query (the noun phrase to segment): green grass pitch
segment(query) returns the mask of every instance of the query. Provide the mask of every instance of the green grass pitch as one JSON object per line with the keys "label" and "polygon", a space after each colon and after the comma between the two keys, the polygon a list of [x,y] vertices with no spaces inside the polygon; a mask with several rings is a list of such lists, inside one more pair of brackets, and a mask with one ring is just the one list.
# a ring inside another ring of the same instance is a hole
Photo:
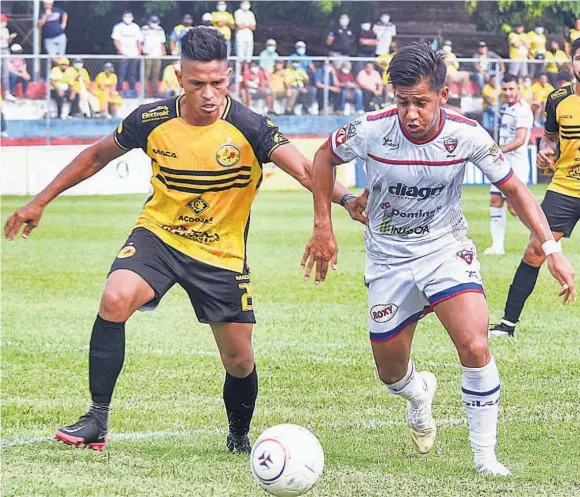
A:
{"label": "green grass pitch", "polygon": [[[432,370],[440,382],[433,408],[440,428],[435,449],[425,458],[413,455],[405,427],[406,404],[387,394],[373,368],[366,323],[366,295],[362,275],[364,262],[363,227],[352,222],[341,208],[335,208],[335,228],[340,246],[339,267],[320,288],[303,280],[299,262],[312,228],[312,203],[309,193],[260,193],[253,209],[249,245],[257,319],[254,342],[260,381],[260,394],[251,433],[252,440],[265,428],[285,421],[307,426],[319,437],[326,453],[326,469],[319,483],[309,496],[438,496],[580,496],[580,424],[579,405],[580,351],[580,303],[564,308],[556,297],[557,284],[543,267],[535,292],[529,301],[515,339],[491,342],[503,381],[498,455],[514,474],[504,481],[476,475],[473,471],[464,411],[460,401],[460,369],[456,353],[444,329],[432,314],[419,324],[412,353],[419,369]],[[104,453],[75,449],[50,441],[56,427],[76,421],[89,405],[87,359],[90,334],[107,270],[131,229],[146,196],[62,197],[47,208],[40,226],[29,239],[2,243],[2,491],[4,497],[71,496],[218,497],[263,495],[250,473],[247,457],[229,455],[225,448],[226,420],[221,397],[223,371],[209,328],[198,324],[185,293],[176,287],[165,298],[156,312],[134,315],[127,327],[127,359],[114,396],[109,445]],[[506,256],[480,256],[492,322],[501,318],[505,296],[527,241],[527,231],[516,219],[509,218]],[[487,188],[466,187],[463,202],[473,238],[481,253],[490,244]],[[563,249],[577,270],[580,266],[580,226]],[[25,198],[3,197],[3,221]],[[538,187],[533,191],[540,200],[545,189]]]}

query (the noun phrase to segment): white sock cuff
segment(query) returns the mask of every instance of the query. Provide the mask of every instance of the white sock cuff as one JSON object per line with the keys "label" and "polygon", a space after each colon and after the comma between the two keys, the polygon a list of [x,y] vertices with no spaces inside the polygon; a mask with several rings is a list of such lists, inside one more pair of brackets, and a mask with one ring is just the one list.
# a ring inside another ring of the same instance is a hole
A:
{"label": "white sock cuff", "polygon": [[406,387],[416,373],[416,369],[413,361],[409,358],[408,368],[407,372],[404,377],[395,383],[386,385],[389,390],[393,393],[397,393]]}
{"label": "white sock cuff", "polygon": [[503,207],[490,207],[490,214],[492,217],[505,217],[505,211]]}
{"label": "white sock cuff", "polygon": [[500,386],[500,378],[498,368],[492,355],[489,362],[483,368],[476,368],[462,367],[463,371],[462,380],[462,394],[471,396],[482,397],[486,397],[490,396],[494,397],[499,396]]}

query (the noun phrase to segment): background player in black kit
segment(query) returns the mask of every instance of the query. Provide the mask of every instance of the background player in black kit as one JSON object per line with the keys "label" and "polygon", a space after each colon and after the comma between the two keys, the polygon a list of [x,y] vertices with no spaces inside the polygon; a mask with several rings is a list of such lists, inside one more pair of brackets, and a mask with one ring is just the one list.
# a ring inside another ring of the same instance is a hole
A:
{"label": "background player in black kit", "polygon": [[[250,276],[246,264],[246,244],[251,206],[262,177],[262,163],[272,161],[310,190],[310,163],[280,132],[272,121],[251,111],[227,96],[227,86],[231,70],[227,64],[225,39],[215,28],[195,27],[182,40],[182,61],[178,79],[185,92],[183,96],[141,106],[125,119],[114,133],[82,152],[33,200],[10,217],[5,226],[6,238],[13,239],[25,223],[23,238],[27,237],[40,220],[44,207],[60,193],[91,176],[128,150],[140,147],[152,160],[152,196],[148,199],[132,233],[112,265],[91,336],[89,359],[89,379],[93,405],[77,423],[59,428],[54,437],[68,444],[103,450],[106,444],[109,408],[116,380],[122,368],[125,351],[125,323],[137,309],[155,307],[166,292],[176,283],[187,291],[200,322],[210,324],[226,371],[223,395],[229,423],[227,446],[231,452],[250,452],[248,433],[258,391],[258,381],[251,342],[254,319]],[[353,218],[365,222],[360,201],[337,184],[332,199],[345,206]]]}

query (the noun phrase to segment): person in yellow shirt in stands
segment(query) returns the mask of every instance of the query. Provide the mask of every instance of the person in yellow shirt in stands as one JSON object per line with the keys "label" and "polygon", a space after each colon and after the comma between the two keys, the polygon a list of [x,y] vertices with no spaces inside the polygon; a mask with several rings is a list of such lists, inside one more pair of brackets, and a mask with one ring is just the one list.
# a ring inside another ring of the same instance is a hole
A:
{"label": "person in yellow shirt in stands", "polygon": [[524,31],[524,25],[520,23],[516,26],[515,30],[508,35],[509,53],[509,57],[512,61],[509,65],[509,73],[521,78],[528,74],[528,64],[527,64],[529,48],[529,42],[527,34]]}
{"label": "person in yellow shirt in stands", "polygon": [[235,28],[235,21],[233,15],[227,11],[227,4],[225,0],[219,0],[217,3],[216,10],[212,14],[212,22],[214,27],[224,35],[226,41],[227,51],[227,56],[229,57],[231,53],[231,44],[232,32]]}
{"label": "person in yellow shirt in stands", "polygon": [[540,116],[544,115],[546,102],[549,94],[556,89],[549,83],[547,75],[545,73],[540,75],[539,80],[531,86],[534,98],[532,102],[532,108],[536,125],[540,127]]}
{"label": "person in yellow shirt in stands", "polygon": [[108,62],[103,65],[103,71],[98,74],[95,79],[93,92],[98,98],[102,117],[110,118],[116,116],[120,107],[123,102],[122,98],[117,90],[118,78],[114,71],[113,63]]}
{"label": "person in yellow shirt in stands", "polygon": [[180,64],[179,60],[175,60],[174,62],[166,67],[163,72],[162,79],[162,83],[161,90],[164,98],[169,98],[181,94],[181,88],[178,81],[176,74],[176,70],[180,70]]}
{"label": "person in yellow shirt in stands", "polygon": [[482,126],[493,136],[495,116],[496,95],[497,91],[496,87],[497,83],[495,74],[490,74],[490,79],[484,86],[482,90],[482,96],[483,100],[482,105],[483,110],[482,119]]}
{"label": "person in yellow shirt in stands", "polygon": [[530,75],[526,75],[520,85],[521,98],[525,100],[531,107],[534,97],[532,87],[532,79]]}
{"label": "person in yellow shirt in stands", "polygon": [[305,71],[303,70],[299,61],[288,61],[284,74],[287,91],[288,102],[287,100],[286,114],[290,115],[294,113],[294,107],[298,104],[302,103],[304,107],[306,106],[308,91],[309,78]]}
{"label": "person in yellow shirt in stands", "polygon": [[[527,33],[527,36],[529,44],[529,59],[539,61],[544,60],[546,55],[546,48],[547,40],[544,31],[544,27],[540,25],[537,25],[534,30]],[[537,78],[543,71],[543,64],[537,63],[532,64],[531,73],[534,78]]]}
{"label": "person in yellow shirt in stands", "polygon": [[558,87],[558,80],[570,80],[570,74],[568,70],[568,64],[569,58],[565,51],[560,49],[559,43],[553,40],[550,45],[550,50],[546,51],[545,66],[545,71],[547,74],[550,84],[555,87]]}
{"label": "person in yellow shirt in stands", "polygon": [[397,42],[392,42],[390,48],[390,53],[383,54],[377,57],[377,63],[379,67],[383,70],[382,79],[384,86],[388,85],[389,81],[388,70],[390,63],[392,59],[396,54],[398,50]]}
{"label": "person in yellow shirt in stands", "polygon": [[575,27],[571,29],[570,30],[569,39],[569,43],[566,43],[566,52],[570,59],[570,53],[571,47],[573,43],[576,39],[580,38],[580,18],[578,18],[575,22]]}
{"label": "person in yellow shirt in stands", "polygon": [[57,64],[52,68],[50,73],[51,91],[51,98],[55,101],[57,109],[57,117],[63,119],[64,102],[67,101],[71,103],[70,114],[75,115],[79,113],[78,102],[78,94],[75,90],[75,83],[78,77],[78,73],[75,69],[71,67],[69,59],[65,57],[57,58]]}

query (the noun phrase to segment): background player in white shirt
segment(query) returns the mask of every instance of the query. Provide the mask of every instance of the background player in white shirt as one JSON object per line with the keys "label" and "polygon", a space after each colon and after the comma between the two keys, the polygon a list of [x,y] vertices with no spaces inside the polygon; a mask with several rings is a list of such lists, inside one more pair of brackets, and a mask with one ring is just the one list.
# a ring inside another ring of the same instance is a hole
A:
{"label": "background player in white shirt", "polygon": [[[505,162],[510,165],[515,174],[524,184],[528,183],[529,175],[528,144],[534,120],[532,111],[526,101],[522,99],[517,76],[507,74],[501,84],[502,94],[505,105],[502,109],[501,116],[499,138],[499,144],[504,155]],[[502,255],[505,251],[504,244],[507,221],[504,206],[504,195],[493,183],[490,188],[490,227],[492,238],[492,246],[485,250],[483,254],[491,254]],[[512,216],[516,214],[508,202],[508,208]]]}
{"label": "background player in white shirt", "polygon": [[313,167],[314,233],[307,246],[302,261],[307,279],[316,263],[316,284],[325,279],[330,261],[335,266],[338,247],[333,233],[330,204],[335,175],[334,167],[359,156],[366,162],[369,181],[367,212],[368,224],[365,235],[367,254],[365,274],[369,299],[369,320],[372,348],[379,376],[390,392],[408,400],[408,422],[413,443],[420,453],[429,453],[435,442],[436,426],[430,409],[437,384],[434,375],[427,372],[417,373],[409,354],[417,322],[426,312],[434,311],[454,342],[462,365],[462,398],[467,414],[470,440],[477,472],[499,476],[509,476],[509,470],[497,460],[495,452],[500,391],[499,373],[488,346],[488,315],[475,248],[467,236],[467,225],[461,208],[461,193],[466,161],[472,161],[504,193],[520,218],[543,244],[552,273],[567,291],[574,292],[573,270],[562,254],[554,251],[554,241],[545,217],[534,197],[504,161],[500,149],[477,123],[442,108],[448,97],[444,55],[424,43],[402,48],[389,65],[389,75],[396,94],[396,107],[368,114],[334,132],[316,154]]}

